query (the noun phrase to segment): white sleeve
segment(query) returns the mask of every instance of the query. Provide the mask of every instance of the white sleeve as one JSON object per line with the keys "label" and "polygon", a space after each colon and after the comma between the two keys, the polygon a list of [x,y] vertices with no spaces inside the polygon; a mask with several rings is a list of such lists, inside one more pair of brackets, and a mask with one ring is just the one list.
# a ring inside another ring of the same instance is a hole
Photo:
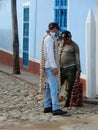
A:
{"label": "white sleeve", "polygon": [[50,65],[53,70],[53,68],[57,68],[57,67],[54,56],[54,42],[52,38],[53,37],[48,37],[45,42],[46,42],[47,48],[46,52],[47,50],[47,55]]}

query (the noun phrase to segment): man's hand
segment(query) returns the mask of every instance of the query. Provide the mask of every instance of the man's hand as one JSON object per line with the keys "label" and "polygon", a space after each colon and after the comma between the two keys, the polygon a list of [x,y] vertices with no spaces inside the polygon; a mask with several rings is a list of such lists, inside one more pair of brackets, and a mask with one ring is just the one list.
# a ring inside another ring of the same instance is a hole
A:
{"label": "man's hand", "polygon": [[53,68],[52,70],[55,75],[59,74],[58,73],[58,69],[57,68]]}
{"label": "man's hand", "polygon": [[77,71],[76,74],[76,80],[78,80],[79,82],[80,78],[80,72]]}

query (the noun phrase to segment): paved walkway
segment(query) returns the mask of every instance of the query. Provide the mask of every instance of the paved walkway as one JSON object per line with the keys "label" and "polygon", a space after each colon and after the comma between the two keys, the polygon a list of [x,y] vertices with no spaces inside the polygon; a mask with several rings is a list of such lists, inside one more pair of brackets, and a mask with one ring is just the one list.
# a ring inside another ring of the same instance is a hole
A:
{"label": "paved walkway", "polygon": [[[39,86],[39,78],[41,78],[37,75],[32,73],[21,71],[21,74],[18,75],[14,75],[14,76],[24,80],[30,83],[35,84],[38,86]],[[11,74],[13,73],[12,67],[11,67],[4,65],[0,64],[0,71],[1,71]],[[98,96],[97,94],[96,99],[89,99],[85,98],[82,100],[86,103],[98,104]]]}
{"label": "paved walkway", "polygon": [[[39,76],[32,73],[21,71],[21,74],[17,75],[13,75],[15,76],[22,79],[27,81],[28,82],[39,85]],[[13,73],[12,67],[11,67],[4,65],[0,64],[0,71],[1,71],[11,74]]]}

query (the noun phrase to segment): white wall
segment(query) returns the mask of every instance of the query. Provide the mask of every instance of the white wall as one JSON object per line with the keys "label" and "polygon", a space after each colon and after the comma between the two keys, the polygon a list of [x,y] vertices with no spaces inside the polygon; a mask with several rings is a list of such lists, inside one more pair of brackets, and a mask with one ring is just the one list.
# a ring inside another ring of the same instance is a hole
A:
{"label": "white wall", "polygon": [[98,50],[97,52],[98,48],[98,0],[96,0],[96,80],[97,92],[98,94]]}

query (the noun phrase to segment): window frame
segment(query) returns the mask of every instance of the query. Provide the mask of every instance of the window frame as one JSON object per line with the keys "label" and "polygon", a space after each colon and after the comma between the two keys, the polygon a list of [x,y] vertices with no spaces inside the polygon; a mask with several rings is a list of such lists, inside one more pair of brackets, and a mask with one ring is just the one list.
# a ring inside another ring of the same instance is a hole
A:
{"label": "window frame", "polygon": [[30,12],[29,14],[30,10],[29,5],[25,6],[23,6],[23,56],[22,65],[26,68],[30,67],[29,66],[29,22]]}
{"label": "window frame", "polygon": [[[67,28],[67,19],[68,5],[68,0],[55,0],[54,11],[54,21],[58,23],[60,27],[61,31],[68,29]],[[62,13],[62,14],[61,15],[61,13]]]}

